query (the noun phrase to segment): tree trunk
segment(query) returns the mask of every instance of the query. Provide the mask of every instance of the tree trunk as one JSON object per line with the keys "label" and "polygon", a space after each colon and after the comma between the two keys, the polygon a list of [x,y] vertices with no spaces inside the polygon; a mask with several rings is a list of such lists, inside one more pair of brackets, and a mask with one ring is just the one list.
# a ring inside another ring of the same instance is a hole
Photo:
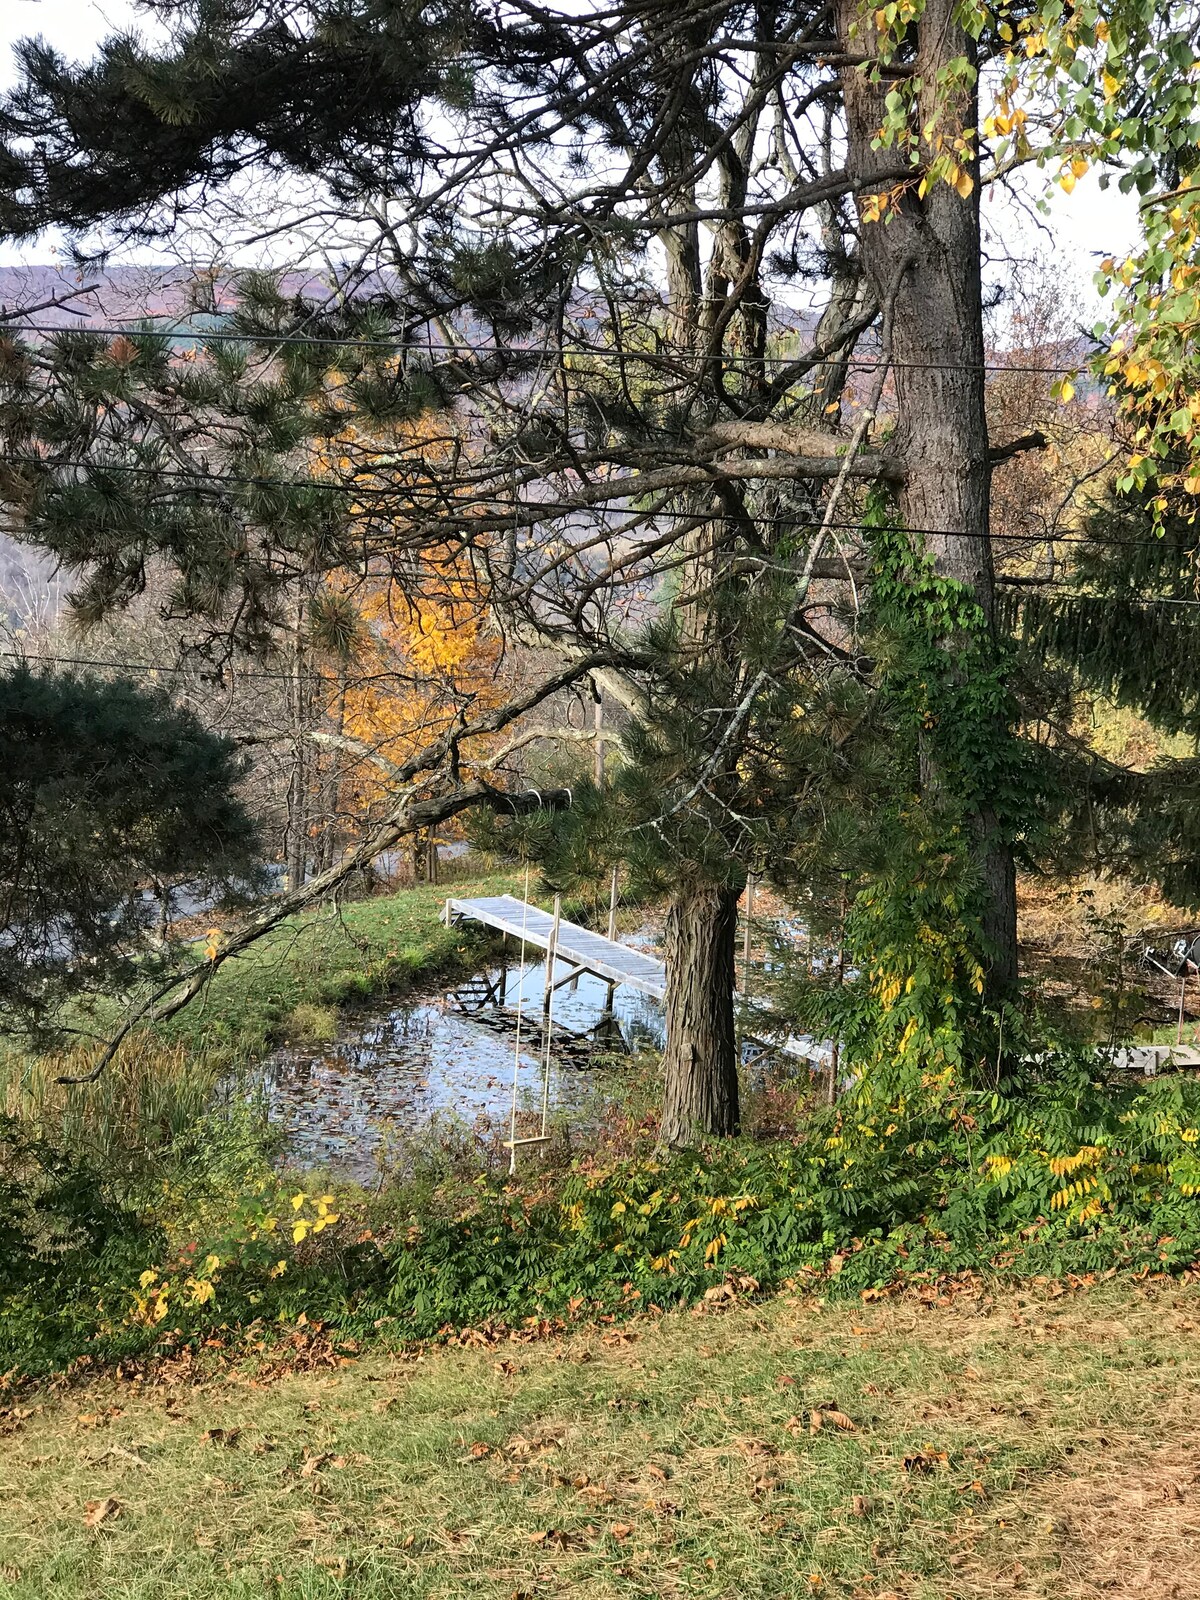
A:
{"label": "tree trunk", "polygon": [[686,1146],[701,1137],[733,1135],[739,1129],[739,1100],[734,1028],[733,998],[739,890],[697,884],[676,893],[669,902],[665,931],[667,981],[662,1140],[670,1146]]}
{"label": "tree trunk", "polygon": [[[922,199],[913,185],[903,190],[887,221],[861,226],[863,263],[880,304],[892,295],[891,354],[898,421],[892,449],[904,463],[900,508],[903,525],[918,531],[941,573],[972,590],[990,623],[994,623],[995,598],[989,518],[990,473],[985,405],[978,164],[970,161],[971,192],[964,198],[945,180],[937,180]],[[946,70],[956,58],[975,63],[975,45],[957,21],[954,0],[928,0],[918,23],[918,73],[924,86],[918,98],[917,122],[934,135],[935,147],[922,140],[922,162],[932,162],[939,148],[949,149],[961,131],[978,127],[978,97],[973,87],[947,91]],[[1015,879],[1012,852],[1000,834],[995,813],[983,803],[973,820],[983,858],[987,897],[983,926],[990,948],[990,984],[998,994],[1011,988],[1017,973]],[[864,179],[894,163],[894,151],[871,148],[885,117],[886,74],[873,84],[866,73],[851,68],[843,78],[848,122],[848,166]],[[871,17],[852,0],[839,0],[839,30],[846,39],[853,21],[868,51],[876,38]],[[925,780],[937,783],[936,765],[923,760]],[[1009,737],[1008,728],[997,726],[996,739]],[[893,187],[880,177],[880,190]]]}

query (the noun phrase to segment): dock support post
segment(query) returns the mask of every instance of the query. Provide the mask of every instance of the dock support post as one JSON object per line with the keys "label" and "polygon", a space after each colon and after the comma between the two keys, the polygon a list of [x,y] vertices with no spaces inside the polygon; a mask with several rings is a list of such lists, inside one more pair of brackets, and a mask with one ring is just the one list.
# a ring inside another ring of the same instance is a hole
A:
{"label": "dock support post", "polygon": [[545,984],[543,1003],[543,1017],[550,1015],[551,997],[554,985],[553,977],[561,914],[561,895],[555,894],[554,901],[552,927],[547,947]]}

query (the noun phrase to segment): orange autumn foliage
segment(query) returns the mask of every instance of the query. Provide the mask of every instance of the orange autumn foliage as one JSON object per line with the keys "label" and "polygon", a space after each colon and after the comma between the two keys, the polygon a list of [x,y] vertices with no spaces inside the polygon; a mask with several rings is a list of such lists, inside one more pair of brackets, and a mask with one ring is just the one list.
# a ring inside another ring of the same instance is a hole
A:
{"label": "orange autumn foliage", "polygon": [[[339,814],[361,824],[369,820],[391,791],[387,764],[398,765],[445,732],[468,703],[476,714],[499,703],[497,673],[502,645],[489,620],[486,596],[466,561],[424,554],[417,573],[408,570],[403,586],[390,574],[385,557],[372,563],[378,570],[364,578],[345,571],[327,576],[324,591],[349,613],[347,646],[338,657],[328,652],[319,661],[326,728],[373,753],[378,762],[342,749],[334,758],[338,774]],[[386,472],[376,481],[363,469],[387,453],[394,464],[398,455],[433,466],[450,453],[445,416],[434,414],[401,424],[388,441],[365,436],[352,421],[333,438],[316,466],[334,478],[354,474],[356,484],[377,488],[389,485]],[[478,760],[486,753],[486,740],[474,740],[468,752]],[[378,507],[353,506],[352,515],[367,520]],[[394,511],[403,513],[405,496],[400,491]]]}

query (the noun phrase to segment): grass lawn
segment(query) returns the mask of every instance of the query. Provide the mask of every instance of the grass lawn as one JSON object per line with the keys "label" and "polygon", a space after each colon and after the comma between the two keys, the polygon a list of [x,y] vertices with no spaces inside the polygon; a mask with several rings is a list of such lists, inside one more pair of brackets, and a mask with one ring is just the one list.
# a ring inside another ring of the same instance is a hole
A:
{"label": "grass lawn", "polygon": [[478,934],[468,927],[444,928],[437,919],[446,898],[511,892],[513,875],[500,873],[452,884],[422,885],[335,908],[325,907],[287,921],[244,954],[223,964],[202,1001],[197,1001],[161,1030],[167,1038],[241,1059],[250,1058],[281,1037],[329,1019],[318,1014],[344,1002],[403,987],[422,976],[432,977],[475,959],[482,945]]}
{"label": "grass lawn", "polygon": [[367,1356],[344,1366],[278,1374],[175,1364],[143,1381],[102,1380],[9,1396],[0,1423],[0,1593],[8,1600],[156,1600],[160,1597],[493,1597],[854,1597],[858,1600],[975,1600],[1004,1594],[1039,1600],[1188,1600],[1200,1591],[1200,1423],[1198,1415],[1200,1292],[1188,1286],[1133,1286],[1126,1280],[1071,1297],[964,1294],[941,1306],[910,1298],[868,1306],[814,1306],[788,1297],[708,1315],[682,1314],[553,1342]]}

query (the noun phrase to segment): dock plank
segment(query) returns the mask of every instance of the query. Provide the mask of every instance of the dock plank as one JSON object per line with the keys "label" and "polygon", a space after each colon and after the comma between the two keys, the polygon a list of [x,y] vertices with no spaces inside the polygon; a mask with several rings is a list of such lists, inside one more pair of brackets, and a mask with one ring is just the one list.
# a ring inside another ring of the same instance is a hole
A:
{"label": "dock plank", "polygon": [[[666,996],[666,970],[662,961],[561,918],[556,945],[556,958],[573,964],[611,982],[629,987],[660,1001]],[[510,894],[469,899],[449,898],[442,916],[447,925],[456,920],[474,920],[503,933],[536,949],[548,951],[553,927],[553,915]]]}

